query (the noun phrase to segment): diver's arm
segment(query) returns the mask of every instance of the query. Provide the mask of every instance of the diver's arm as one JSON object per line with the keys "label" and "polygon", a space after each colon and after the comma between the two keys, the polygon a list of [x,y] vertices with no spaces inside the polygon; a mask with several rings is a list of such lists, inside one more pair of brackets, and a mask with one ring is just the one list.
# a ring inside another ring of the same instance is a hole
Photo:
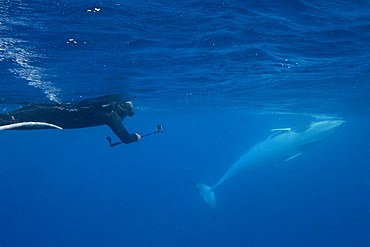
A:
{"label": "diver's arm", "polygon": [[122,122],[122,120],[118,114],[114,112],[112,112],[109,117],[106,124],[108,125],[120,140],[124,143],[128,144],[133,142],[137,142],[141,137],[141,136],[135,133],[136,134],[130,134],[123,125]]}

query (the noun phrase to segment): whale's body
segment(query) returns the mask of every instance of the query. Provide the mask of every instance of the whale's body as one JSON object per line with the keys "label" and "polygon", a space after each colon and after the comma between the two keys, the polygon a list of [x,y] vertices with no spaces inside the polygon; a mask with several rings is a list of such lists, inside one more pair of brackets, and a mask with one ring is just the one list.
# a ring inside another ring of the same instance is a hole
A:
{"label": "whale's body", "polygon": [[214,194],[214,189],[233,176],[242,172],[247,172],[294,158],[298,156],[308,148],[315,145],[335,133],[344,122],[341,120],[329,120],[325,121],[315,122],[301,127],[282,129],[274,129],[275,133],[269,137],[264,141],[257,144],[250,149],[235,162],[214,186],[210,187],[202,183],[197,183],[196,185],[204,199],[212,208],[216,208],[216,202]]}

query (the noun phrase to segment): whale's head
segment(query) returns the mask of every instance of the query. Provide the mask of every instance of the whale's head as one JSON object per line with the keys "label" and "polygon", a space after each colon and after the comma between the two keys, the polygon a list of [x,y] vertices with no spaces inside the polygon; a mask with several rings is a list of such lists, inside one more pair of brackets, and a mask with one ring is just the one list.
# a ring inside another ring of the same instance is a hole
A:
{"label": "whale's head", "polygon": [[334,134],[345,122],[346,121],[340,120],[324,120],[326,121],[314,122],[312,123],[307,126],[305,130],[300,133],[301,137],[302,146],[299,148],[303,151],[312,146],[320,142]]}
{"label": "whale's head", "polygon": [[345,121],[341,120],[324,120],[326,121],[315,122],[310,125],[309,131],[317,134],[318,135],[327,135],[329,136],[333,134],[339,129],[341,125],[345,123]]}

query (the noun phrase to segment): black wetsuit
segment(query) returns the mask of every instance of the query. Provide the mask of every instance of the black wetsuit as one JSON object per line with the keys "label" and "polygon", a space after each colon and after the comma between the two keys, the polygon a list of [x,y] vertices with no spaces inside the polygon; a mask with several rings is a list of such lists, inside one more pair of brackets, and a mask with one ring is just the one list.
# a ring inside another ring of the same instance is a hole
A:
{"label": "black wetsuit", "polygon": [[127,116],[132,116],[134,113],[132,107],[131,109],[126,107],[125,103],[117,102],[112,102],[108,104],[87,106],[85,105],[66,105],[62,104],[54,105],[31,105],[6,113],[0,113],[0,126],[17,123],[26,122],[43,122],[56,125],[61,127],[64,129],[70,129],[81,128],[105,125],[108,125],[117,136],[123,143],[130,143],[138,141],[138,136],[135,134],[130,134],[122,124],[123,119]]}

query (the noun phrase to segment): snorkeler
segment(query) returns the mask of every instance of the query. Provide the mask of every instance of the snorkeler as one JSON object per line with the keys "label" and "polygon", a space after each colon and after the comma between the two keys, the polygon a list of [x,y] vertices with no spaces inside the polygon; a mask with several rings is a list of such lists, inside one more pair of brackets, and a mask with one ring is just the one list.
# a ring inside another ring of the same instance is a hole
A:
{"label": "snorkeler", "polygon": [[34,104],[6,113],[0,113],[0,130],[7,129],[21,130],[44,129],[56,128],[61,129],[72,129],[90,127],[105,125],[109,126],[116,135],[121,141],[120,143],[124,143],[128,144],[140,140],[141,136],[136,133],[130,134],[126,129],[122,123],[123,119],[127,116],[132,117],[134,114],[134,109],[132,101],[127,101],[123,102],[111,102],[99,104],[93,104],[89,105],[83,104],[72,105],[66,104]]}

